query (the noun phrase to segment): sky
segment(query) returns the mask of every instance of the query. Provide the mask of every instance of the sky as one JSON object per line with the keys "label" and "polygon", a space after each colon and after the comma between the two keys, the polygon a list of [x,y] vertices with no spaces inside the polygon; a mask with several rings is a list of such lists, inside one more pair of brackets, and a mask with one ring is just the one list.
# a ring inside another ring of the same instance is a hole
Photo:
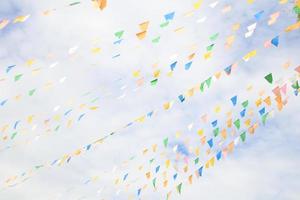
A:
{"label": "sky", "polygon": [[[195,155],[188,149],[201,143],[196,131],[203,126],[206,135],[212,133],[211,125],[202,123],[201,118],[206,113],[209,117],[209,122],[215,119],[223,126],[226,122],[226,111],[232,108],[230,97],[237,95],[239,104],[248,99],[252,107],[261,89],[271,94],[272,86],[263,77],[272,72],[275,83],[280,84],[295,74],[294,68],[300,65],[299,29],[288,34],[283,31],[287,26],[296,22],[292,1],[282,4],[277,0],[256,0],[251,4],[244,0],[204,0],[200,8],[194,9],[195,0],[154,0],[150,1],[132,0],[125,1],[109,0],[106,8],[102,10],[95,8],[90,0],[83,0],[79,5],[67,6],[74,1],[64,0],[41,1],[27,0],[0,0],[0,18],[13,20],[16,16],[31,14],[24,23],[10,24],[0,30],[0,102],[9,99],[0,109],[0,199],[8,200],[27,199],[71,200],[76,199],[166,199],[166,193],[158,176],[157,189],[152,188],[152,181],[141,179],[145,174],[134,167],[142,164],[146,170],[151,156],[140,154],[145,148],[155,144],[180,166],[184,165],[184,161],[178,161],[173,151],[177,144],[179,157],[191,159],[190,166]],[[247,137],[246,142],[238,144],[233,152],[219,161],[199,179],[193,179],[193,184],[184,183],[180,194],[174,190],[170,199],[190,199],[297,200],[300,195],[300,161],[299,100],[290,90],[288,103],[281,112],[277,111],[267,122],[265,126],[260,126],[252,137]],[[178,102],[178,96],[238,60],[238,65],[229,76],[223,74],[220,80],[214,79],[211,87],[203,93],[197,93],[182,103]],[[107,138],[103,143],[59,166],[48,166],[52,161],[114,131],[114,135]],[[7,187],[6,178],[32,170],[27,181]],[[119,131],[124,125],[153,110],[158,110],[151,118]],[[136,33],[140,32],[139,24],[149,20],[146,37],[142,40],[137,39]],[[264,42],[280,35],[279,47],[264,48]],[[163,15],[175,11],[175,15],[166,28],[159,27],[165,20]],[[122,177],[127,173],[131,186],[127,187],[125,182],[114,184],[116,177]],[[204,60],[203,55],[210,44],[214,44],[211,58]],[[257,50],[257,55],[246,62],[241,58],[252,50]],[[279,11],[280,15],[274,24],[268,26],[269,16]],[[230,49],[225,47],[226,38],[235,34],[235,40]],[[256,23],[256,28],[251,37],[245,38],[248,26]],[[117,39],[113,33],[124,30],[121,44],[113,44]],[[156,86],[151,86],[150,81],[154,79],[153,72],[161,70]],[[196,54],[189,70],[183,69],[192,53]],[[162,110],[162,104],[175,100],[172,109]],[[161,155],[155,154],[155,165],[165,162]],[[172,76],[168,76],[170,65],[178,61]],[[147,183],[148,187],[137,197],[137,189]],[[169,138],[168,148],[162,147],[164,138]],[[239,30],[233,31],[232,26],[237,23],[241,24]],[[180,170],[178,181],[183,180],[186,175]],[[253,16],[260,11],[264,11],[259,20]],[[210,41],[209,37],[218,33],[216,41]],[[41,164],[48,165],[37,170],[33,167]],[[13,139],[3,140],[6,135],[10,137],[17,132]],[[14,80],[17,74],[23,74],[19,81]],[[234,114],[239,115],[239,107],[232,110]],[[215,112],[216,105],[221,107],[221,113]],[[142,78],[145,82],[139,87],[138,80]],[[8,73],[6,67],[16,65]],[[35,90],[32,96],[27,95],[30,90]],[[32,122],[27,121],[29,116],[34,116]],[[151,42],[159,36],[159,43]],[[139,77],[132,76],[138,70]],[[48,16],[42,13],[48,9]],[[178,130],[182,135],[176,138]],[[129,161],[131,157],[138,154],[135,158]],[[246,90],[251,85],[252,91]],[[229,12],[223,10],[230,7]],[[182,31],[174,31],[180,27]],[[7,123],[9,128],[3,129]]]}

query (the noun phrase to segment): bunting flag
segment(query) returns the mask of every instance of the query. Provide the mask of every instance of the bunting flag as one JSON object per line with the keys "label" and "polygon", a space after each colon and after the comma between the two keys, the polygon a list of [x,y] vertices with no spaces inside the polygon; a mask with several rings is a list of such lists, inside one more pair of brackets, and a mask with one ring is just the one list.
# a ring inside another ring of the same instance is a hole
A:
{"label": "bunting flag", "polygon": [[[18,186],[29,180],[39,177],[41,172],[52,169],[53,181],[57,175],[54,168],[59,167],[63,176],[74,171],[74,161],[83,170],[89,169],[91,173],[79,173],[65,190],[59,192],[60,198],[84,199],[99,196],[104,199],[120,198],[133,199],[154,199],[182,197],[192,191],[187,189],[189,185],[195,184],[212,169],[229,156],[234,158],[236,149],[246,146],[254,134],[276,124],[280,120],[270,120],[289,106],[295,106],[300,92],[300,67],[297,60],[298,40],[296,36],[299,29],[300,1],[294,1],[292,8],[287,0],[263,4],[253,0],[248,0],[241,4],[241,10],[236,10],[232,0],[223,4],[219,1],[208,2],[201,0],[179,4],[158,6],[156,2],[113,2],[105,0],[77,1],[65,3],[58,2],[45,9],[36,1],[30,14],[20,5],[21,13],[5,5],[3,9],[10,15],[1,14],[0,27],[2,42],[0,80],[1,91],[0,110],[4,116],[0,120],[1,153],[10,152],[3,159],[1,170],[4,174],[1,186],[2,191],[9,189],[24,195]],[[27,158],[29,167],[18,161],[20,156],[25,157],[44,158],[37,163]],[[30,189],[26,195],[36,196],[32,182],[27,182]],[[58,154],[46,153],[54,145]],[[84,187],[89,190],[97,190],[88,194],[81,192]],[[58,198],[55,191],[51,195],[46,198]],[[243,13],[250,10],[251,14],[245,17]],[[164,7],[153,12],[152,7]],[[22,156],[18,151],[19,147],[24,150]],[[56,183],[50,180],[50,188]],[[3,193],[3,199],[8,198],[7,194]],[[281,63],[279,68],[274,63]],[[13,166],[9,171],[6,166]],[[261,139],[258,133],[256,140]],[[91,159],[97,154],[97,159]]]}

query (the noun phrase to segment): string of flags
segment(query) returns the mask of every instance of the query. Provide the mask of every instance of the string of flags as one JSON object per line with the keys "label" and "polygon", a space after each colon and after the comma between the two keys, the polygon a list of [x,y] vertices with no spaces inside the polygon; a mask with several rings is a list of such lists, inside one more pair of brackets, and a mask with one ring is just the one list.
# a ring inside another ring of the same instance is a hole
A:
{"label": "string of flags", "polygon": [[[212,109],[207,108],[193,120],[188,120],[183,130],[177,131],[171,136],[164,135],[153,143],[142,144],[143,148],[123,161],[118,160],[117,165],[110,171],[100,171],[101,175],[86,178],[78,187],[101,180],[102,175],[109,175],[109,183],[101,187],[100,193],[105,193],[107,188],[117,196],[121,195],[130,199],[142,199],[148,191],[160,192],[168,200],[176,194],[181,195],[187,186],[193,184],[209,170],[234,152],[237,147],[247,142],[252,135],[286,107],[290,99],[298,97],[300,90],[300,65],[293,69],[292,76],[283,76],[279,78],[278,73],[268,69],[259,81],[269,89],[267,90],[250,85],[240,94],[234,94],[223,104],[215,104]],[[58,157],[34,165],[28,169],[22,169],[20,173],[8,177],[2,181],[2,189],[14,188],[30,179],[39,172],[44,169],[63,166],[70,163],[74,159],[84,155],[95,149],[114,136],[122,134],[126,130],[151,119],[161,113],[170,114],[170,111],[187,103],[198,94],[203,98],[203,94],[214,86],[226,77],[230,78],[243,65],[253,59],[265,49],[271,49],[275,51],[284,45],[288,33],[300,29],[300,21],[298,20],[282,28],[271,37],[255,48],[250,48],[239,57],[229,64],[222,63],[222,67],[212,73],[207,77],[181,92],[169,100],[162,102],[156,107],[132,119],[111,131],[102,133],[95,139],[77,148]],[[255,11],[247,23],[234,22],[227,31],[216,31],[209,35],[205,45],[193,44],[188,52],[183,55],[184,50],[180,49],[167,60],[167,64],[154,63],[152,73],[145,72],[140,68],[136,70],[126,70],[132,72],[134,86],[125,76],[112,82],[103,97],[114,96],[111,88],[118,87],[122,94],[115,99],[120,100],[124,98],[132,86],[134,91],[146,85],[156,89],[162,78],[171,78],[175,72],[179,74],[181,69],[190,75],[197,66],[197,58],[208,63],[215,55],[223,37],[224,50],[230,49],[238,38],[249,43],[260,30],[262,24],[266,25],[271,29],[276,26],[277,21],[284,19],[284,10],[269,11],[265,9]],[[1,141],[4,147],[0,147],[0,152],[11,150],[20,145],[28,145],[40,139],[67,128],[78,128],[83,120],[89,120],[90,114],[98,112],[101,106],[99,94],[95,91],[87,89],[81,97],[76,97],[74,102],[56,105],[51,111],[45,111],[38,113],[25,114],[0,125]],[[1,71],[0,84],[13,84],[20,86],[30,79],[42,72],[53,68],[63,61],[74,61],[79,58],[81,46],[77,44],[66,51],[67,55],[46,67],[37,67],[36,59],[29,59],[21,64],[16,63],[5,66]],[[114,40],[110,43],[116,51],[109,55],[109,60],[117,62],[125,45],[123,41],[132,38],[137,42],[146,46],[149,42],[153,48],[158,47],[163,41],[165,34],[152,33],[154,21],[149,19],[139,21],[134,30],[119,29],[110,34]],[[49,81],[23,89],[21,93],[0,97],[0,111],[7,111],[13,102],[19,102],[24,99],[31,101],[35,98],[40,96],[42,91],[54,90],[69,79],[66,75],[58,79]],[[177,11],[169,11],[161,16],[161,21],[155,25],[166,33],[178,34],[189,29],[180,21],[185,18],[193,16],[193,20],[197,17],[199,9],[204,6],[205,0],[194,0],[192,7],[181,16]],[[96,9],[102,11],[111,6],[107,0],[91,0],[87,2],[81,1],[74,1],[59,8],[43,10],[38,16],[46,16],[63,9],[86,3],[92,4]],[[26,14],[13,17],[0,19],[0,31],[6,31],[18,24],[34,19],[33,14]],[[208,2],[207,8],[215,9],[218,5],[221,16],[227,16],[235,12],[235,6],[221,1]],[[106,47],[110,52],[111,46],[102,47],[98,44],[88,45],[89,53],[96,55],[101,54]],[[296,0],[292,10],[299,18],[300,12],[300,1]],[[195,23],[203,23],[207,20],[207,16],[201,16]],[[287,4],[289,0],[279,0],[278,5]],[[256,0],[248,0],[242,3],[255,4]],[[284,69],[289,68],[290,63],[286,62]],[[26,71],[20,68],[27,65]],[[183,59],[177,59],[179,53]],[[161,60],[166,60],[165,56],[161,56]],[[248,97],[242,96],[245,91]],[[142,65],[149,65],[145,61]],[[175,125],[178,130],[180,125]],[[122,81],[122,87],[118,86]]]}

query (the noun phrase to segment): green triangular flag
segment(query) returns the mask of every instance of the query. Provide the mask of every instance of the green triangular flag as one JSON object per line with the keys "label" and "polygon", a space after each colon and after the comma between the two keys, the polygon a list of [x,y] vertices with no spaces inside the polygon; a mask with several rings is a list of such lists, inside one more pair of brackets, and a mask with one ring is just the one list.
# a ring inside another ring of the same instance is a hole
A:
{"label": "green triangular flag", "polygon": [[296,82],[292,84],[292,87],[297,90],[300,88],[299,86],[299,82],[297,80]]}
{"label": "green triangular flag", "polygon": [[299,15],[300,13],[300,7],[296,6],[293,8],[293,9],[295,13]]}
{"label": "green triangular flag", "polygon": [[179,194],[181,194],[182,183],[178,184],[180,185],[176,185],[178,186],[176,187]]}
{"label": "green triangular flag", "polygon": [[211,83],[212,77],[209,78],[205,81],[207,85],[208,89],[210,87]]}
{"label": "green triangular flag", "polygon": [[59,124],[55,129],[55,131],[58,131],[60,127]]}
{"label": "green triangular flag", "polygon": [[247,107],[249,102],[247,101],[249,100],[247,100],[243,102],[242,105],[245,109]]}
{"label": "green triangular flag", "polygon": [[213,41],[217,39],[219,34],[220,33],[216,33],[210,36],[210,40]]}
{"label": "green triangular flag", "polygon": [[36,89],[33,89],[29,91],[28,94],[30,96],[31,96],[35,93]]}
{"label": "green triangular flag", "polygon": [[19,74],[14,77],[14,81],[18,81],[22,76],[24,74]]}
{"label": "green triangular flag", "polygon": [[165,138],[163,141],[164,147],[167,147],[168,143],[168,138]]}
{"label": "green triangular flag", "polygon": [[262,122],[264,126],[265,124],[267,119],[268,113],[264,114],[262,117]]}
{"label": "green triangular flag", "polygon": [[156,179],[155,177],[152,181],[153,186],[155,189],[156,185]]}
{"label": "green triangular flag", "polygon": [[75,2],[71,3],[70,2],[69,6],[72,6],[80,4],[80,1]]}
{"label": "green triangular flag", "polygon": [[15,132],[11,135],[11,139],[14,139],[17,134],[17,132]]}
{"label": "green triangular flag", "polygon": [[161,24],[160,25],[161,28],[163,28],[167,26],[168,26],[169,22],[170,21],[167,21]]}
{"label": "green triangular flag", "polygon": [[157,84],[158,80],[159,79],[155,79],[151,81],[151,86],[155,86]]}
{"label": "green triangular flag", "polygon": [[160,39],[160,36],[157,37],[152,40],[153,43],[158,43]]}
{"label": "green triangular flag", "polygon": [[204,90],[204,86],[205,82],[202,82],[200,86],[200,91],[203,92]]}
{"label": "green triangular flag", "polygon": [[213,49],[214,45],[215,44],[213,44],[209,45],[207,48],[206,47],[207,51],[211,51]]}
{"label": "green triangular flag", "polygon": [[240,120],[238,118],[235,122],[234,120],[234,123],[237,129],[240,129]]}
{"label": "green triangular flag", "polygon": [[246,139],[246,132],[243,132],[240,136],[241,139],[244,143]]}
{"label": "green triangular flag", "polygon": [[34,167],[37,169],[38,169],[42,167],[43,167],[43,165],[39,165]]}
{"label": "green triangular flag", "polygon": [[196,158],[194,161],[195,164],[198,164],[199,160],[199,158]]}
{"label": "green triangular flag", "polygon": [[219,128],[217,128],[213,130],[215,138],[219,133]]}
{"label": "green triangular flag", "polygon": [[119,31],[114,34],[119,40],[121,38],[124,32],[123,30]]}
{"label": "green triangular flag", "polygon": [[95,103],[99,98],[97,97],[91,101],[91,103]]}
{"label": "green triangular flag", "polygon": [[149,160],[149,163],[151,163],[156,159],[153,158]]}
{"label": "green triangular flag", "polygon": [[136,157],[134,156],[133,156],[128,159],[131,160],[132,160]]}
{"label": "green triangular flag", "polygon": [[273,78],[272,73],[269,74],[264,77],[270,84],[272,84],[273,80]]}

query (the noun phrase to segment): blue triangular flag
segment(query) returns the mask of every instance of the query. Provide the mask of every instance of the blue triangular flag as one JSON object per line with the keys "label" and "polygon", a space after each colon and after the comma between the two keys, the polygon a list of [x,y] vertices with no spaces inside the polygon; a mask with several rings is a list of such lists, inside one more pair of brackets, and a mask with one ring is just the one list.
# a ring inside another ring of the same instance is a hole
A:
{"label": "blue triangular flag", "polygon": [[222,156],[222,151],[219,151],[216,156],[217,160],[220,160]]}
{"label": "blue triangular flag", "polygon": [[14,129],[16,129],[18,124],[19,124],[20,121],[18,121],[20,120],[16,121],[14,125]]}
{"label": "blue triangular flag", "polygon": [[231,65],[227,67],[223,70],[225,71],[228,76],[229,74],[230,76],[231,72],[232,65]]}
{"label": "blue triangular flag", "polygon": [[176,60],[175,62],[170,65],[172,71],[175,69],[177,62]]}
{"label": "blue triangular flag", "polygon": [[128,176],[128,173],[124,175],[123,180],[124,182]]}
{"label": "blue triangular flag", "polygon": [[175,12],[172,12],[164,15],[166,21],[172,20],[174,18]]}
{"label": "blue triangular flag", "polygon": [[153,115],[153,111],[152,111],[148,113],[147,116],[150,117]]}
{"label": "blue triangular flag", "polygon": [[213,127],[217,126],[217,120],[216,120],[211,123]]}
{"label": "blue triangular flag", "polygon": [[208,140],[207,142],[211,149],[213,146],[213,139]]}
{"label": "blue triangular flag", "polygon": [[274,37],[271,41],[271,42],[274,46],[278,47],[279,43],[279,36]]}
{"label": "blue triangular flag", "polygon": [[173,175],[173,179],[176,180],[177,176],[177,173]]}
{"label": "blue triangular flag", "polygon": [[231,100],[234,107],[237,103],[237,96],[232,97]]}
{"label": "blue triangular flag", "polygon": [[157,174],[160,168],[160,165],[158,165],[155,170],[155,171]]}
{"label": "blue triangular flag", "polygon": [[198,170],[199,177],[200,176],[202,176],[203,168],[203,166],[201,166]]}
{"label": "blue triangular flag", "polygon": [[113,45],[114,44],[120,44],[121,43],[123,39],[119,39],[121,40],[114,41]]}
{"label": "blue triangular flag", "polygon": [[183,102],[185,99],[186,98],[182,95],[179,95],[178,97],[181,102]]}
{"label": "blue triangular flag", "polygon": [[72,109],[69,110],[64,113],[65,116],[69,114],[72,110]]}
{"label": "blue triangular flag", "polygon": [[264,10],[263,10],[259,12],[254,15],[254,17],[257,19],[255,20],[259,20],[262,16],[264,12]]}
{"label": "blue triangular flag", "polygon": [[141,190],[141,188],[139,188],[137,192],[137,196],[140,196]]}
{"label": "blue triangular flag", "polygon": [[260,110],[259,111],[260,115],[263,115],[265,112],[265,107]]}
{"label": "blue triangular flag", "polygon": [[7,102],[7,98],[6,100],[3,100],[0,104],[1,106],[5,106],[3,105]]}
{"label": "blue triangular flag", "polygon": [[185,64],[185,70],[189,70],[192,64],[192,62],[189,62]]}
{"label": "blue triangular flag", "polygon": [[243,117],[244,117],[246,113],[246,109],[244,109],[240,112],[240,116]]}
{"label": "blue triangular flag", "polygon": [[17,65],[10,65],[12,66],[8,66],[6,70],[6,73],[8,73],[11,69],[15,67]]}

